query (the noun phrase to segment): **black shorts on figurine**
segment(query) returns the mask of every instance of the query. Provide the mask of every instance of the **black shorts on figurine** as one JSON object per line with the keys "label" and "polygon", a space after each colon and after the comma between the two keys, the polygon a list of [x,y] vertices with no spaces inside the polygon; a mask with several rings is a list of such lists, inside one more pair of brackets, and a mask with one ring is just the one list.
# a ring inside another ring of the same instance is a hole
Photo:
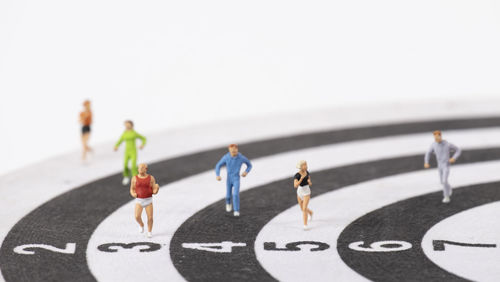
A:
{"label": "black shorts on figurine", "polygon": [[82,134],[89,133],[91,130],[90,126],[83,126],[82,129]]}

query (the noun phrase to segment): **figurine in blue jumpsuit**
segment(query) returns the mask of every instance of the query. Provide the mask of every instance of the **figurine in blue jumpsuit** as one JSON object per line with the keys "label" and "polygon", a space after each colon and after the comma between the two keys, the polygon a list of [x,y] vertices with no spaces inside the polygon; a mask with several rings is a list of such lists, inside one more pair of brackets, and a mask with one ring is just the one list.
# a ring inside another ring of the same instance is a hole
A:
{"label": "figurine in blue jumpsuit", "polygon": [[229,212],[231,211],[234,204],[234,216],[240,216],[240,201],[239,197],[240,181],[240,177],[239,173],[242,165],[245,164],[247,169],[240,175],[245,177],[249,173],[252,168],[252,164],[245,156],[238,152],[238,146],[235,144],[230,144],[228,148],[229,152],[224,155],[221,159],[216,165],[215,170],[216,174],[216,178],[219,182],[221,180],[220,173],[220,168],[225,165],[227,170],[226,203],[226,211]]}

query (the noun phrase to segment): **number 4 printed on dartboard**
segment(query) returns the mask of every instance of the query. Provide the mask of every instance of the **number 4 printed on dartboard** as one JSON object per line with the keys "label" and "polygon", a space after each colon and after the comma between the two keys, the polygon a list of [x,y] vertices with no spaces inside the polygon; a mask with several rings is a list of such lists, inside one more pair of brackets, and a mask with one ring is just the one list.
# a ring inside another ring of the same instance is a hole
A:
{"label": "number 4 printed on dartboard", "polygon": [[[323,251],[329,248],[328,244],[322,242],[310,241],[300,241],[296,242],[287,243],[284,248],[278,248],[275,242],[264,242],[264,249],[267,251],[307,251],[309,248],[302,249],[300,246],[310,245],[309,251],[315,252],[316,251]],[[181,247],[191,249],[202,251],[205,251],[219,253],[231,253],[234,247],[245,247],[248,245],[245,243],[236,243],[228,241],[226,241],[219,243],[183,243]]]}
{"label": "number 4 printed on dartboard", "polygon": [[246,247],[246,243],[236,243],[228,241],[223,241],[225,242],[217,243],[183,243],[181,247],[186,248],[204,251],[220,253],[231,253],[233,247]]}

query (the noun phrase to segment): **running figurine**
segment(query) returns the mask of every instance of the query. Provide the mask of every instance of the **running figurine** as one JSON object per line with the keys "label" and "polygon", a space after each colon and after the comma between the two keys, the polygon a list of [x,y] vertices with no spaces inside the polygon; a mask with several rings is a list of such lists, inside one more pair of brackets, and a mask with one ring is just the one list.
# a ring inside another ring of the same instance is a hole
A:
{"label": "running figurine", "polygon": [[159,190],[159,186],[156,182],[155,178],[151,175],[147,174],[148,165],[144,163],[140,163],[138,168],[139,174],[132,178],[130,189],[130,193],[132,197],[136,198],[135,211],[135,218],[138,223],[141,227],[139,229],[140,233],[144,233],[144,224],[142,220],[142,212],[144,208],[146,211],[148,222],[147,220],[148,228],[147,237],[150,238],[152,237],[153,220],[153,200],[152,195],[157,194]]}
{"label": "running figurine", "polygon": [[[435,142],[432,143],[431,146],[425,155],[424,164],[424,168],[430,168],[429,160],[432,153],[436,155],[437,164],[439,173],[440,181],[443,186],[443,193],[444,197],[442,203],[449,203],[452,192],[452,188],[448,182],[448,178],[450,171],[450,165],[455,163],[456,159],[460,156],[461,152],[460,148],[442,139],[441,131],[433,131]],[[454,155],[450,158],[450,151],[454,151]]]}
{"label": "running figurine", "polygon": [[294,177],[294,188],[297,189],[297,200],[302,213],[304,228],[304,230],[308,230],[308,216],[310,222],[312,219],[313,213],[308,207],[309,202],[311,193],[310,186],[312,186],[312,183],[310,175],[307,169],[308,169],[307,162],[302,160],[297,163],[297,168],[300,171],[296,173]]}
{"label": "running figurine", "polygon": [[[122,183],[124,186],[129,184],[130,178],[137,175],[137,158],[136,139],[141,139],[142,143],[139,148],[143,149],[146,143],[146,138],[136,132],[133,128],[134,126],[132,121],[128,120],[124,122],[126,130],[125,130],[121,137],[115,145],[114,150],[117,151],[121,143],[125,140],[126,147],[125,145],[123,177]],[[131,164],[131,168],[130,170],[128,164],[130,160]]]}
{"label": "running figurine", "polygon": [[82,126],[81,134],[81,139],[83,147],[82,156],[82,161],[86,161],[87,154],[88,152],[92,152],[92,150],[89,146],[88,143],[90,136],[92,120],[91,104],[89,100],[85,100],[83,104],[84,108],[84,109],[80,114],[79,119]]}
{"label": "running figurine", "polygon": [[243,163],[246,165],[246,170],[240,175],[245,177],[249,173],[252,168],[252,164],[245,156],[238,152],[238,146],[235,144],[231,144],[228,148],[229,152],[224,155],[221,159],[216,165],[215,169],[216,175],[216,180],[219,181],[223,178],[220,177],[220,168],[225,165],[227,169],[226,194],[226,211],[230,213],[234,205],[234,216],[238,217],[240,214],[240,200],[239,196],[240,182],[240,176],[239,174]]}

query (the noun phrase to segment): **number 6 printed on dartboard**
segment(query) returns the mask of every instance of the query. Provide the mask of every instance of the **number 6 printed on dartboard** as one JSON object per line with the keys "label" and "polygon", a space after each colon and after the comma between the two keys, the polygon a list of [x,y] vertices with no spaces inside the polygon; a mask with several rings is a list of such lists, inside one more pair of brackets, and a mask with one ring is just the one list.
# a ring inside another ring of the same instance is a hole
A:
{"label": "number 6 printed on dartboard", "polygon": [[[405,241],[388,240],[386,241],[382,241],[374,242],[368,247],[363,247],[365,241],[360,241],[354,242],[349,244],[349,248],[356,251],[369,252],[391,252],[402,251],[407,250],[412,248],[412,244]],[[387,247],[389,246],[396,246],[394,247]]]}
{"label": "number 6 printed on dartboard", "polygon": [[[407,250],[412,248],[412,244],[405,241],[401,241],[389,240],[387,241],[380,241],[372,243],[369,247],[364,247],[364,241],[360,241],[354,242],[349,244],[349,248],[356,251],[369,252],[391,252],[402,251]],[[490,248],[497,248],[497,244],[471,243],[467,243],[459,242],[444,240],[433,240],[432,242],[434,251],[445,251],[445,244],[452,245],[462,247]],[[393,246],[395,247],[388,247]]]}

